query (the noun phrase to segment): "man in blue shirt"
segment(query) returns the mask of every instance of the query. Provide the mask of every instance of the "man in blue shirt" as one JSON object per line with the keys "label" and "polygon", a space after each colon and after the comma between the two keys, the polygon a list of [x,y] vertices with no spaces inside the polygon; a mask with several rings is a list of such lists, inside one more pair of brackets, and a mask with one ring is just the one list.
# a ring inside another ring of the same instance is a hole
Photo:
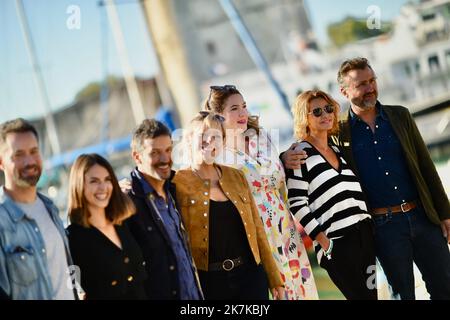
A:
{"label": "man in blue shirt", "polygon": [[450,299],[450,254],[448,244],[450,240],[450,207],[448,199],[424,142],[408,110],[404,107],[382,105],[378,100],[377,78],[366,58],[356,58],[343,62],[338,73],[338,80],[342,94],[348,99],[351,105],[347,118],[341,122],[338,144],[350,164],[359,178],[366,195],[369,208],[374,218],[375,228],[376,253],[395,295],[399,295],[401,299],[415,299],[413,260],[421,272],[431,299]]}
{"label": "man in blue shirt", "polygon": [[183,223],[177,208],[174,185],[170,181],[173,174],[172,169],[172,142],[170,132],[160,121],[152,120],[144,120],[134,133],[131,144],[132,154],[136,167],[131,174],[131,189],[128,193],[136,206],[138,212],[127,221],[128,226],[142,249],[149,278],[146,282],[146,292],[151,299],[168,300],[197,300],[203,298],[199,283],[197,271],[194,264]]}
{"label": "man in blue shirt", "polygon": [[42,160],[39,147],[38,135],[36,129],[23,119],[14,119],[0,125],[0,168],[5,174],[5,185],[0,187],[0,292],[11,299],[26,300],[74,300],[76,296],[69,280],[73,280],[69,275],[69,267],[73,267],[67,239],[63,225],[58,215],[58,211],[50,199],[37,192],[37,184],[42,172]]}

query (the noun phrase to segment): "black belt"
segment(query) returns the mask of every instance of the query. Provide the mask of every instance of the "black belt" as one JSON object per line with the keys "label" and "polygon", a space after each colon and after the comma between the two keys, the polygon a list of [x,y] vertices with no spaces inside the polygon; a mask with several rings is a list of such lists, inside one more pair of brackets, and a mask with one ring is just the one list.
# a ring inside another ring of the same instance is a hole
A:
{"label": "black belt", "polygon": [[238,257],[234,259],[227,259],[222,262],[213,263],[209,264],[208,269],[208,271],[230,271],[239,266],[243,265],[246,261],[241,257]]}

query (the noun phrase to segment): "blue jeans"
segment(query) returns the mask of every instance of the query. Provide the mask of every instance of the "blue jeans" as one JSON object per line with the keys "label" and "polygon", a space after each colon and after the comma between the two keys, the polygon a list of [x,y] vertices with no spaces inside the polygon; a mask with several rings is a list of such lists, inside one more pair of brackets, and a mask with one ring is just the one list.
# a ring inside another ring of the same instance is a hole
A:
{"label": "blue jeans", "polygon": [[401,300],[415,300],[415,290],[413,268],[413,260],[422,274],[424,282],[432,300],[450,299],[450,254],[446,239],[443,236],[441,228],[430,221],[420,206],[406,213],[388,214],[374,217],[376,254],[383,268],[389,283],[392,287],[394,295],[400,295]]}

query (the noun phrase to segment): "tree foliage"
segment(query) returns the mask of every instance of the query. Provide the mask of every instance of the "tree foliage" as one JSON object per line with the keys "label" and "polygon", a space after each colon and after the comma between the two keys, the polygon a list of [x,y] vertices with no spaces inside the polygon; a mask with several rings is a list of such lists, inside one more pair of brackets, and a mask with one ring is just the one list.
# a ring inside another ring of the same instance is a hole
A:
{"label": "tree foliage", "polygon": [[330,24],[327,28],[328,35],[333,44],[337,47],[341,47],[349,43],[364,39],[381,35],[391,31],[393,25],[389,22],[381,22],[381,29],[369,29],[367,26],[366,19],[360,19],[353,17],[347,17],[343,20],[332,24]]}
{"label": "tree foliage", "polygon": [[[89,83],[85,86],[76,94],[75,99],[77,101],[82,100],[82,99],[94,96],[99,96],[100,94],[103,83],[101,82],[95,81],[97,82],[93,82]],[[115,86],[123,80],[117,77],[113,76],[108,76],[107,81],[106,79],[107,86],[111,88]]]}

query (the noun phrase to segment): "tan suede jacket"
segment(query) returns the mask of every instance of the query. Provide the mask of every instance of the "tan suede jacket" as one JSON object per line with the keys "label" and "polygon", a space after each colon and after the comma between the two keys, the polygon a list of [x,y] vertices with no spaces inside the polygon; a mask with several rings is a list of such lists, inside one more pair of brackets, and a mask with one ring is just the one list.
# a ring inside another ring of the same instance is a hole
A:
{"label": "tan suede jacket", "polygon": [[[222,189],[228,199],[232,201],[240,214],[247,234],[247,238],[255,260],[257,264],[262,263],[268,277],[270,288],[280,287],[284,285],[273,257],[270,248],[259,214],[245,177],[241,171],[227,166],[216,165],[222,171],[222,176],[219,182]],[[209,207],[210,181],[201,179],[190,169],[178,171],[172,181],[176,186],[177,201],[181,208],[181,212],[189,237],[193,258],[198,269],[208,271],[209,219]]]}

